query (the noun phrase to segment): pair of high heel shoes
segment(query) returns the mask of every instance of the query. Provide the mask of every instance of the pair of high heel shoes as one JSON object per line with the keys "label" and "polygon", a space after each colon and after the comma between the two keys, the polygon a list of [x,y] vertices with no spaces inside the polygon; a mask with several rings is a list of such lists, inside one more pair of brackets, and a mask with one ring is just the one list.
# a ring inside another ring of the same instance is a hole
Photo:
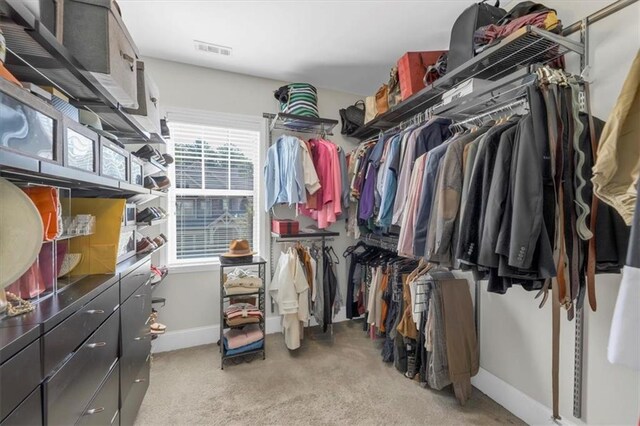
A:
{"label": "pair of high heel shoes", "polygon": [[158,315],[157,310],[156,310],[152,308],[152,311],[150,315],[150,331],[152,335],[156,335],[163,334],[166,332],[167,326],[158,322]]}

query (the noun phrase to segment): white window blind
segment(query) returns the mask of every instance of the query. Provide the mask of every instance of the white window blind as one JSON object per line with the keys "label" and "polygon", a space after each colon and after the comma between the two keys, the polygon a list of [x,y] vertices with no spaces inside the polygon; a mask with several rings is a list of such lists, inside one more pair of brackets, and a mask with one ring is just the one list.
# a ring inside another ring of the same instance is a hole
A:
{"label": "white window blind", "polygon": [[258,247],[258,221],[256,203],[258,185],[255,178],[259,172],[258,168],[260,131],[181,122],[169,121],[175,161],[173,187],[170,194],[175,205],[173,231],[174,241],[171,261],[177,263],[186,262],[211,261],[228,250],[230,241],[234,239],[247,239],[253,248]]}

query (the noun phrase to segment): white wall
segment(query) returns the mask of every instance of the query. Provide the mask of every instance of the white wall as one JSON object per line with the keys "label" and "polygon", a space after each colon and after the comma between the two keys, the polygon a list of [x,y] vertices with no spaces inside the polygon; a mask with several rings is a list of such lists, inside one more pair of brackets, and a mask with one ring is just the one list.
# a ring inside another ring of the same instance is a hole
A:
{"label": "white wall", "polygon": [[[277,103],[272,92],[286,83],[156,59],[146,58],[145,63],[159,88],[162,109],[180,108],[193,109],[229,114],[237,114],[262,118],[262,112],[277,112]],[[181,273],[176,269],[171,269],[168,277],[153,295],[167,298],[167,304],[159,312],[159,320],[168,326],[169,332],[154,342],[154,351],[173,349],[180,345],[201,344],[213,341],[219,321],[219,270],[209,266],[205,271]],[[318,89],[318,104],[320,117],[339,119],[338,110],[355,102],[360,96],[340,92]],[[344,229],[344,221],[333,225],[330,229],[343,234],[332,243],[342,262],[337,266],[339,282],[342,293],[346,295],[346,273],[345,262],[341,255],[352,240],[347,238]],[[356,146],[357,141],[344,139],[339,133],[340,125],[338,125],[331,140],[349,151]],[[279,207],[276,211],[277,216],[293,218],[294,214],[286,207]],[[299,218],[302,227],[314,223],[307,218]],[[265,250],[261,255],[268,260],[270,254]],[[278,246],[274,246],[275,258],[278,259]],[[272,315],[267,303],[268,317]],[[272,320],[267,325],[278,323]],[[210,340],[203,340],[207,335]],[[262,176],[261,170],[257,176]]]}
{"label": "white wall", "polygon": [[[533,294],[514,287],[505,296],[481,292],[481,367],[545,406],[552,407],[551,380],[551,302],[540,310]],[[570,422],[596,424],[636,424],[640,413],[640,374],[627,368],[609,364],[606,358],[606,352],[612,315],[620,282],[620,275],[604,275],[597,278],[598,312],[590,312],[587,305],[585,340],[583,416],[579,420],[572,416],[574,322],[567,322],[564,310],[561,325],[560,409],[563,419]],[[616,100],[631,63],[640,47],[640,2],[635,4],[595,24],[589,29],[589,39],[592,87],[592,109],[594,114],[605,121]],[[607,5],[610,1],[552,1],[543,2],[548,6],[556,9],[560,18],[568,25]],[[541,422],[549,422],[551,411],[549,407],[546,417],[536,419]],[[575,64],[571,64],[572,72],[576,72]]]}

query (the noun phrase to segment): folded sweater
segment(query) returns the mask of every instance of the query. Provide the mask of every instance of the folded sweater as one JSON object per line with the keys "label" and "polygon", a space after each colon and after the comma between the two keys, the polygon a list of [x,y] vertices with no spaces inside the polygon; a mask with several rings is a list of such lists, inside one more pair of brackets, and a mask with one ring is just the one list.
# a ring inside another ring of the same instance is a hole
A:
{"label": "folded sweater", "polygon": [[257,341],[247,345],[234,349],[227,349],[226,346],[226,341],[225,344],[225,355],[229,356],[238,354],[262,348],[265,340],[261,339]]}
{"label": "folded sweater", "polygon": [[225,347],[228,349],[236,349],[246,345],[248,345],[264,338],[264,336],[262,331],[257,324],[252,324],[240,329],[231,329],[225,333]]}

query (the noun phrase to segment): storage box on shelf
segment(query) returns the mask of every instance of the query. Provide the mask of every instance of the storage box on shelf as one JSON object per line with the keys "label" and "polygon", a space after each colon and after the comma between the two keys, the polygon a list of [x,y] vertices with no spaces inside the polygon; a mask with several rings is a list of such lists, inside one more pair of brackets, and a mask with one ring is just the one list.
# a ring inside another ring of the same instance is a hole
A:
{"label": "storage box on shelf", "polygon": [[74,168],[88,172],[98,174],[99,170],[98,166],[99,150],[99,135],[86,127],[65,116],[62,121],[63,127],[63,138],[62,161],[63,166]]}
{"label": "storage box on shelf", "polygon": [[7,149],[42,160],[61,163],[62,127],[62,114],[46,102],[12,83],[0,78],[0,116],[2,120],[2,127],[0,127],[0,148]]}
{"label": "storage box on shelf", "polygon": [[[138,51],[122,19],[119,7],[114,0],[66,0],[61,4],[63,17],[62,28],[62,43],[71,53],[117,100],[122,106],[136,108],[138,104],[136,75],[137,71],[135,62],[138,56]],[[55,21],[57,16],[40,16],[43,22]],[[52,10],[48,8],[42,10],[43,14],[48,15]]]}
{"label": "storage box on shelf", "polygon": [[100,136],[100,175],[110,177],[120,181],[129,182],[129,173],[130,153],[103,136]]}
{"label": "storage box on shelf", "polygon": [[136,65],[137,69],[137,85],[138,109],[127,108],[126,111],[134,117],[147,132],[161,135],[160,124],[159,91],[157,86],[145,68],[144,61],[137,61]]}
{"label": "storage box on shelf", "polygon": [[143,185],[145,175],[146,175],[144,167],[145,162],[141,159],[132,154],[130,158],[130,183],[136,185]]}
{"label": "storage box on shelf", "polygon": [[[93,73],[88,71],[80,62],[28,9],[22,0],[0,0],[0,24],[7,42],[7,59],[5,65],[19,80],[47,86],[54,85],[70,98],[73,105],[81,107],[88,107],[99,115],[105,123],[105,130],[116,133],[122,142],[145,140],[151,139],[149,133],[129,114],[124,109],[124,103],[117,100],[110,82],[103,84]],[[118,62],[123,68],[125,75],[131,74],[131,86],[136,89],[135,66],[127,71],[129,61],[118,51]],[[104,7],[95,7],[97,3],[107,4],[102,0],[87,2],[86,6],[98,9],[107,9]],[[107,17],[103,14],[105,22],[97,28],[109,26]],[[162,137],[156,137],[153,142],[164,143]],[[96,48],[95,44],[88,43],[92,50]],[[94,50],[97,58],[102,51]],[[127,39],[123,51],[126,52]],[[115,14],[112,19],[119,19]],[[133,101],[137,99],[134,92]],[[90,27],[91,33],[96,32]],[[82,19],[77,22],[86,22]]]}

